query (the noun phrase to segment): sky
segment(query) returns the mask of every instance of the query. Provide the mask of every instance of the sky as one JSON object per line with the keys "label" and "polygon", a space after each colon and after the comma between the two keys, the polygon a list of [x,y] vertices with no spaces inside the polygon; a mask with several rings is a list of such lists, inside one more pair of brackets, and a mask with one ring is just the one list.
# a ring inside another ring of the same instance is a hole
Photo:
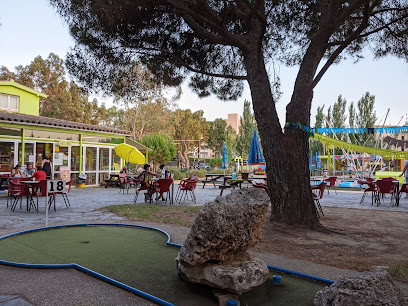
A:
{"label": "sky", "polygon": [[[376,111],[379,123],[384,123],[384,117],[390,107],[390,111],[385,123],[389,125],[397,125],[403,115],[402,123],[405,123],[405,119],[408,112],[408,64],[402,60],[390,57],[375,61],[368,52],[366,58],[355,64],[350,60],[346,60],[336,65],[332,65],[315,88],[311,114],[313,124],[318,106],[326,105],[326,109],[335,102],[340,94],[348,101],[348,106],[352,101],[356,103],[367,91],[376,97]],[[74,41],[70,36],[67,26],[46,0],[0,0],[0,64],[13,71],[16,65],[28,65],[36,56],[41,55],[44,59],[52,52],[64,59],[70,48],[74,46]],[[246,86],[242,97],[235,101],[226,102],[219,100],[214,96],[202,99],[198,98],[185,84],[182,86],[183,94],[177,105],[183,109],[191,109],[192,111],[203,110],[205,119],[212,121],[217,118],[227,118],[228,113],[237,113],[242,114],[244,99],[251,101],[250,89]],[[281,81],[281,89],[283,93],[276,105],[281,124],[284,123],[286,106],[290,100],[298,68],[281,66],[278,68]],[[112,103],[106,98],[98,97],[99,102],[105,102],[108,107]]]}

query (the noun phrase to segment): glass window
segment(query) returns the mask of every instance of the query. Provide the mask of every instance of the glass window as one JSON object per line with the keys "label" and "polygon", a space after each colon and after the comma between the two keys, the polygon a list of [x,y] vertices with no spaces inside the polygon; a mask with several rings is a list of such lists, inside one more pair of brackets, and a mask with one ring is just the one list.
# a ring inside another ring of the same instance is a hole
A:
{"label": "glass window", "polygon": [[56,145],[55,148],[54,158],[54,162],[53,167],[54,165],[54,171],[59,171],[59,167],[62,166],[68,166],[68,154],[69,148],[67,147],[60,147]]}
{"label": "glass window", "polygon": [[[24,159],[24,163],[27,164],[29,161],[30,163],[30,155],[33,156],[34,154],[34,144],[32,143],[25,143]],[[19,157],[20,155],[21,147],[20,145],[19,148]],[[34,166],[34,162],[32,162],[33,164]]]}
{"label": "glass window", "polygon": [[71,149],[71,171],[79,171],[80,159],[80,147],[78,146],[72,146]]}
{"label": "glass window", "polygon": [[95,147],[86,147],[85,160],[85,171],[94,171],[96,170],[96,166],[97,148]]}
{"label": "glass window", "polygon": [[41,165],[42,157],[43,153],[44,154],[52,161],[53,155],[53,144],[51,143],[41,143],[37,142],[36,145],[36,156],[35,158],[36,162],[36,166],[37,166]]}
{"label": "glass window", "polygon": [[0,135],[15,136],[20,136],[21,138],[21,129],[13,128],[5,128],[1,127],[0,130]]}
{"label": "glass window", "polygon": [[18,97],[16,96],[11,96],[9,97],[10,101],[10,109],[14,110],[18,110]]}
{"label": "glass window", "polygon": [[14,166],[14,142],[0,142],[0,172],[10,172],[11,170]]}
{"label": "glass window", "polygon": [[112,151],[112,163],[111,170],[114,171],[120,171],[120,158],[116,153],[116,151],[115,153],[113,149]]}
{"label": "glass window", "polygon": [[87,173],[87,183],[85,184],[90,185],[95,185],[96,183],[96,173]]}
{"label": "glass window", "polygon": [[18,105],[19,97],[17,96],[10,95],[0,94],[0,108],[9,110],[13,110],[17,111],[18,109]]}
{"label": "glass window", "polygon": [[99,155],[99,170],[104,171],[109,171],[109,148],[100,148]]}
{"label": "glass window", "polygon": [[25,133],[26,137],[36,138],[49,139],[62,140],[66,140],[79,141],[79,134],[54,132],[49,131],[35,130],[31,130],[27,129]]}
{"label": "glass window", "polygon": [[4,109],[8,108],[8,96],[6,95],[1,94],[0,97],[0,108],[4,108]]}

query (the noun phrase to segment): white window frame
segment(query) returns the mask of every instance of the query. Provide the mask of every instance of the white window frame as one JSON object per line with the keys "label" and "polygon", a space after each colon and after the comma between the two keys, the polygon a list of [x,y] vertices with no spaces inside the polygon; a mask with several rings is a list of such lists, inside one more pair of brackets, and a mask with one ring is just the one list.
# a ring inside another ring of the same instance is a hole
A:
{"label": "white window frame", "polygon": [[[19,98],[21,97],[14,95],[4,94],[0,94],[1,95],[3,96],[7,96],[7,104],[8,106],[6,108],[0,107],[0,109],[14,111],[18,112],[19,108]],[[16,109],[12,108],[11,109],[10,103],[11,105],[10,98],[11,97],[13,96],[13,97],[17,97],[17,107]]]}

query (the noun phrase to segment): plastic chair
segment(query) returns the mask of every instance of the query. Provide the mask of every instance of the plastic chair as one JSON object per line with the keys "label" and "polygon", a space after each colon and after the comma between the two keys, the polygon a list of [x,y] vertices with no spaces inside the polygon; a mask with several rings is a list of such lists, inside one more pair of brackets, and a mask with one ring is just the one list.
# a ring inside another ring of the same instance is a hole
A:
{"label": "plastic chair", "polygon": [[[158,181],[154,183],[152,193],[155,193],[156,195],[156,205],[158,199],[161,198],[166,202],[167,202],[167,199],[170,195],[170,186],[172,185],[173,181],[172,179],[159,179]],[[167,193],[165,201],[164,199],[164,193]],[[150,198],[150,203],[152,202],[152,198]]]}
{"label": "plastic chair", "polygon": [[69,188],[66,191],[62,192],[55,192],[55,194],[61,194],[64,200],[64,202],[67,208],[70,207],[70,203],[68,198],[68,194],[70,191],[74,180],[72,179],[66,183],[66,188]]}
{"label": "plastic chair", "polygon": [[[28,181],[29,179],[30,178],[17,177],[13,177],[8,183],[7,203],[7,209],[9,206],[9,198],[11,198],[13,192],[21,191],[23,184],[20,182],[24,181]],[[10,181],[13,185],[13,191],[11,189],[10,188]],[[22,206],[20,202],[20,210]]]}
{"label": "plastic chair", "polygon": [[328,177],[330,178],[323,179],[323,182],[327,183],[325,184],[330,183],[326,186],[328,187],[327,189],[329,195],[329,191],[331,187],[333,187],[335,191],[336,195],[337,194],[335,186],[337,179],[337,177]]}
{"label": "plastic chair", "polygon": [[[362,204],[365,198],[367,192],[372,192],[372,204],[373,206],[374,199],[374,195],[377,190],[375,183],[374,184],[372,179],[371,182],[367,180],[368,184],[367,185],[368,187],[364,189],[363,195],[360,201],[360,204]],[[361,186],[365,184],[362,180],[358,180],[359,185],[361,190]]]}
{"label": "plastic chair", "polygon": [[[269,195],[268,188],[266,182],[264,180],[260,180],[262,181],[258,183],[254,181],[251,181],[253,187],[256,188],[264,189],[267,194]],[[263,181],[265,182],[262,182]]]}
{"label": "plastic chair", "polygon": [[137,201],[138,196],[140,192],[140,191],[147,190],[148,190],[148,186],[147,186],[146,182],[136,179],[132,178],[133,182],[136,187],[136,191],[134,201],[135,204]]}
{"label": "plastic chair", "polygon": [[[326,186],[326,184],[327,183],[323,182],[316,186],[313,186],[312,188],[312,193],[313,199],[317,208],[316,209],[318,215],[319,217],[319,212],[317,209],[318,207],[323,217],[324,215],[322,208],[320,204],[320,198],[321,200],[324,194],[324,190]],[[317,193],[313,192],[314,191],[318,192]]]}
{"label": "plastic chair", "polygon": [[403,184],[401,187],[399,192],[402,193],[403,192],[407,193],[408,196],[408,184]]}
{"label": "plastic chair", "polygon": [[376,201],[377,199],[377,205],[380,205],[380,194],[384,199],[384,194],[390,194],[391,196],[391,203],[393,203],[393,201],[396,195],[397,191],[397,186],[393,181],[389,180],[385,180],[381,179],[383,180],[378,180],[376,181],[377,191],[377,196]]}
{"label": "plastic chair", "polygon": [[188,192],[190,192],[191,198],[194,203],[196,203],[196,199],[194,191],[196,187],[198,179],[198,177],[194,177],[194,179],[191,178],[183,180],[180,182],[178,190],[176,196],[176,201],[180,200],[179,201],[180,204],[183,198],[183,194],[185,194],[184,199],[184,201],[187,197]]}
{"label": "plastic chair", "polygon": [[[14,199],[10,207],[10,209],[14,212],[17,205],[18,200],[20,200],[20,210],[22,206],[22,199],[23,197],[27,197],[27,208],[26,206],[27,211],[30,211],[32,206],[34,207],[37,212],[38,210],[38,206],[36,206],[33,200],[29,191],[29,186],[26,184],[21,184],[21,186],[16,186],[13,182],[9,182],[10,189],[12,190],[12,196]],[[17,187],[17,189],[14,188]]]}
{"label": "plastic chair", "polygon": [[[32,196],[35,196],[37,199],[37,208],[38,206],[38,198],[41,197],[45,197],[47,194],[47,180],[42,180],[38,183],[37,187],[38,186],[37,190],[32,192]],[[48,193],[49,199],[47,205],[48,205],[48,209],[50,209],[52,204],[54,204],[54,211],[56,211],[55,200],[55,193]]]}
{"label": "plastic chair", "polygon": [[125,189],[127,190],[127,194],[129,192],[129,188],[133,185],[134,185],[134,183],[133,179],[128,177],[126,173],[120,173],[119,176],[119,182],[120,186],[124,194]]}

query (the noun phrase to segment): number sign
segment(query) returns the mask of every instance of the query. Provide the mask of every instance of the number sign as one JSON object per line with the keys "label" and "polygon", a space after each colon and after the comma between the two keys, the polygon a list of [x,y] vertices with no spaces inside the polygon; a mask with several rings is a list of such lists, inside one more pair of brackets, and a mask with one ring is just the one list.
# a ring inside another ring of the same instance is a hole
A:
{"label": "number sign", "polygon": [[47,189],[48,193],[59,192],[64,192],[65,190],[66,185],[66,181],[64,180],[47,180]]}

